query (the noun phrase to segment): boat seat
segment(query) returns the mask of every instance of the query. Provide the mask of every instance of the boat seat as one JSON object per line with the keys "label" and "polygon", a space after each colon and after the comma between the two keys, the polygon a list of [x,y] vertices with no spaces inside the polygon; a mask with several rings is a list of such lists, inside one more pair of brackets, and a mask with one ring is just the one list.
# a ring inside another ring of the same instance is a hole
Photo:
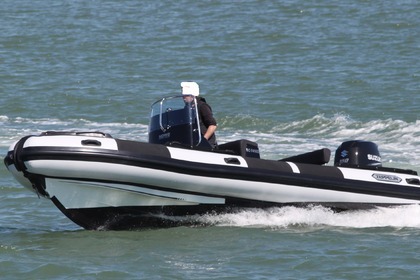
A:
{"label": "boat seat", "polygon": [[327,148],[322,148],[324,149],[317,150],[310,152],[290,157],[279,160],[282,161],[287,161],[297,163],[315,164],[320,165],[326,164],[330,161],[331,151]]}

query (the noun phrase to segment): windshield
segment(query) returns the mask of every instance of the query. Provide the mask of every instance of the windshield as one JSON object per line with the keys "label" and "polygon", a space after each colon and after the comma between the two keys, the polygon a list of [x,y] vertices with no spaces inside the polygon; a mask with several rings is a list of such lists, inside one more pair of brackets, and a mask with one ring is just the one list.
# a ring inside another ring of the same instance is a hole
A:
{"label": "windshield", "polygon": [[198,119],[197,104],[196,99],[192,96],[186,96],[180,95],[178,96],[166,97],[152,104],[151,109],[149,128],[149,142],[153,143],[169,145],[175,142],[185,146],[192,147],[198,145],[201,140],[201,136]]}

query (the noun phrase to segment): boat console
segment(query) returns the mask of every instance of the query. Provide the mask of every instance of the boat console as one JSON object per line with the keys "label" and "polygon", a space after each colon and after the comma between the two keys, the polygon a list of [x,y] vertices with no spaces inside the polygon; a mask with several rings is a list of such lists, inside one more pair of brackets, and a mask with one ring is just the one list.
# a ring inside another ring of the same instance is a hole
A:
{"label": "boat console", "polygon": [[170,146],[181,147],[200,150],[211,150],[215,152],[220,152],[238,155],[246,157],[260,158],[259,149],[257,143],[245,139],[229,142],[220,145],[214,150],[203,136],[200,129],[197,101],[195,98],[191,103],[184,102],[183,95],[178,96],[166,97],[152,104],[149,127],[149,143],[160,144]]}
{"label": "boat console", "polygon": [[190,148],[197,148],[211,150],[211,146],[202,135],[199,124],[199,116],[197,108],[197,100],[194,98],[193,102],[189,103],[185,102],[182,95],[177,96],[166,97],[152,104],[149,127],[149,143],[160,144],[170,146],[174,146]]}

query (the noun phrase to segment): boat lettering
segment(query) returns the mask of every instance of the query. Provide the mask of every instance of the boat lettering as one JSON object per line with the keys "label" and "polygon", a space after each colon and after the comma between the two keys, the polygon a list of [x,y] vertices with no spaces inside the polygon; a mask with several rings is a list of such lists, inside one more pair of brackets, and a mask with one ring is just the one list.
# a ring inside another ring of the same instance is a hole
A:
{"label": "boat lettering", "polygon": [[170,138],[170,132],[166,133],[159,135],[159,140]]}
{"label": "boat lettering", "polygon": [[377,155],[367,154],[367,156],[368,160],[377,161],[381,162],[379,161],[381,161],[381,157]]}
{"label": "boat lettering", "polygon": [[343,158],[345,159],[340,159],[339,162],[339,164],[348,163],[349,162],[349,158]]}
{"label": "boat lettering", "polygon": [[246,151],[246,152],[250,153],[254,153],[259,154],[259,149],[255,149],[249,148],[247,146]]}
{"label": "boat lettering", "polygon": [[391,182],[399,183],[403,180],[399,177],[394,175],[380,174],[375,173],[371,175],[373,176],[372,177],[379,181],[382,181]]}

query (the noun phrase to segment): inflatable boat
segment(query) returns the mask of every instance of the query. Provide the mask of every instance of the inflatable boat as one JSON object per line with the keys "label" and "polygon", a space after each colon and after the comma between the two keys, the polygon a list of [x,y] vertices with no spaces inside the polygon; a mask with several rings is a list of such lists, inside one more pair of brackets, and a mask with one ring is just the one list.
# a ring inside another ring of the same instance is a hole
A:
{"label": "inflatable boat", "polygon": [[6,166],[20,184],[42,197],[47,198],[73,222],[86,229],[114,230],[174,226],[190,221],[173,217],[186,217],[210,213],[221,213],[234,212],[244,208],[265,208],[292,205],[300,206],[321,205],[340,211],[380,206],[390,206],[420,203],[420,178],[415,171],[383,167],[377,144],[368,141],[352,140],[340,144],[335,152],[334,163],[329,165],[331,151],[325,148],[278,160],[269,160],[260,158],[258,143],[242,139],[212,147],[202,135],[195,101],[187,105],[183,100],[183,95],[161,98],[151,106],[148,143],[115,138],[104,132],[50,131],[24,137],[11,146],[4,160]]}

